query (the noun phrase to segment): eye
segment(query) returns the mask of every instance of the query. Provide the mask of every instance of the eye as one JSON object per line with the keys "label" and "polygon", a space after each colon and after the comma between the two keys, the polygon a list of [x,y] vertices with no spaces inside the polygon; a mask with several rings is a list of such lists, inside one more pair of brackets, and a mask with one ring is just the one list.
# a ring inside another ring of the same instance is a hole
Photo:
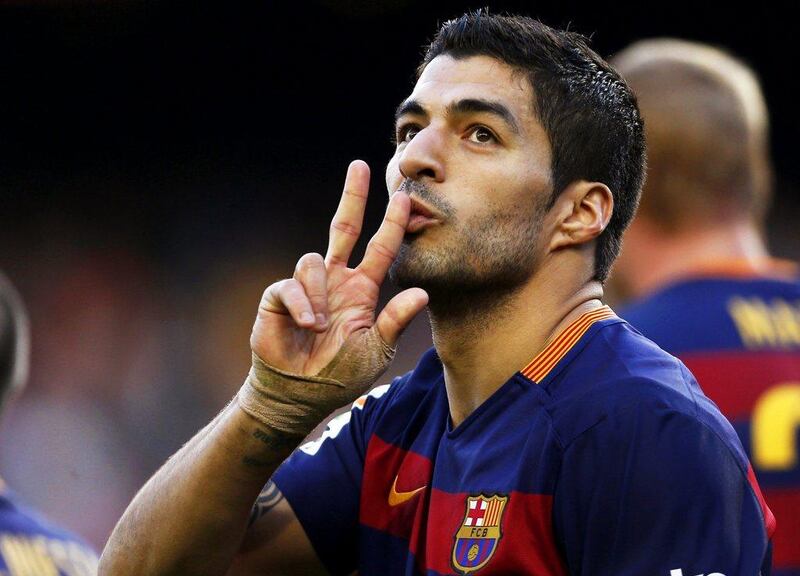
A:
{"label": "eye", "polygon": [[396,144],[408,142],[414,138],[421,129],[419,125],[409,123],[409,124],[398,125],[396,132]]}
{"label": "eye", "polygon": [[483,126],[475,126],[472,130],[469,136],[469,140],[476,143],[485,144],[497,141],[497,138],[492,131],[487,128]]}

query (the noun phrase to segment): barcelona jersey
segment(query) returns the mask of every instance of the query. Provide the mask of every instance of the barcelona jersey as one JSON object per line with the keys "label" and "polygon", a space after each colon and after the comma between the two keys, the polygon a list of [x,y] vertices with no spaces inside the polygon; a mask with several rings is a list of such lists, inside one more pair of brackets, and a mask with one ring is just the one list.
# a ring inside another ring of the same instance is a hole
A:
{"label": "barcelona jersey", "polygon": [[37,513],[21,504],[13,493],[4,487],[0,480],[0,573],[4,576],[94,576],[97,572],[98,559],[93,550],[78,538],[45,520]]}
{"label": "barcelona jersey", "polygon": [[332,574],[389,575],[499,574],[617,576],[769,575],[769,536],[773,522],[734,430],[702,392],[684,366],[604,307],[581,316],[546,345],[527,366],[518,371],[456,428],[451,425],[442,364],[433,349],[426,353],[412,372],[358,400],[352,410],[332,422],[319,440],[300,447],[272,477],[295,512],[323,564]]}
{"label": "barcelona jersey", "polygon": [[787,262],[772,261],[759,272],[745,265],[722,265],[700,271],[669,286],[631,306],[624,314],[627,320],[669,352],[679,357],[697,378],[703,390],[733,424],[749,456],[768,505],[775,515],[777,527],[773,541],[773,573],[777,576],[800,576],[800,444],[800,284],[796,267]]}

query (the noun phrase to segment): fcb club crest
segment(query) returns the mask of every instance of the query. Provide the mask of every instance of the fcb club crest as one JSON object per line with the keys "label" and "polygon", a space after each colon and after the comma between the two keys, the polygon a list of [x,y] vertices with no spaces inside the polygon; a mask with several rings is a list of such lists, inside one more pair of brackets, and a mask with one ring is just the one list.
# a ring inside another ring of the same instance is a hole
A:
{"label": "fcb club crest", "polygon": [[502,536],[501,521],[508,497],[495,495],[487,496],[482,494],[477,496],[468,496],[466,503],[466,510],[464,520],[456,533],[452,556],[452,563],[455,570],[461,574],[465,575],[478,570],[487,564],[496,550]]}

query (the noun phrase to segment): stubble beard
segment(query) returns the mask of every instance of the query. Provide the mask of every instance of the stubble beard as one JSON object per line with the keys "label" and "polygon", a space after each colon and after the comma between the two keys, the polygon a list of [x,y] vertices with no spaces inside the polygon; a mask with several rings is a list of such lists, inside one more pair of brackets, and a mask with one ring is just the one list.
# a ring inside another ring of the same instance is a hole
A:
{"label": "stubble beard", "polygon": [[531,278],[538,266],[536,245],[541,228],[544,211],[542,205],[536,205],[533,210],[493,212],[472,218],[462,224],[451,217],[443,224],[458,231],[452,240],[433,246],[423,246],[421,235],[407,235],[402,244],[397,258],[390,269],[390,277],[400,288],[421,287],[429,294],[429,308],[433,316],[441,320],[474,315],[480,311],[487,313],[500,307]]}

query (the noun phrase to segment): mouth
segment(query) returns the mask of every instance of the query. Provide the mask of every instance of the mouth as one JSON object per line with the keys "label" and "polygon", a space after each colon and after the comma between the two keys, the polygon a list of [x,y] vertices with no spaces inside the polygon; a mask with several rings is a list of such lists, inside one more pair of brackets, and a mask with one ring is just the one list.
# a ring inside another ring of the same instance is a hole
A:
{"label": "mouth", "polygon": [[442,220],[436,213],[436,212],[415,198],[411,198],[411,210],[408,224],[405,232],[413,234],[417,233],[428,227],[440,224]]}

